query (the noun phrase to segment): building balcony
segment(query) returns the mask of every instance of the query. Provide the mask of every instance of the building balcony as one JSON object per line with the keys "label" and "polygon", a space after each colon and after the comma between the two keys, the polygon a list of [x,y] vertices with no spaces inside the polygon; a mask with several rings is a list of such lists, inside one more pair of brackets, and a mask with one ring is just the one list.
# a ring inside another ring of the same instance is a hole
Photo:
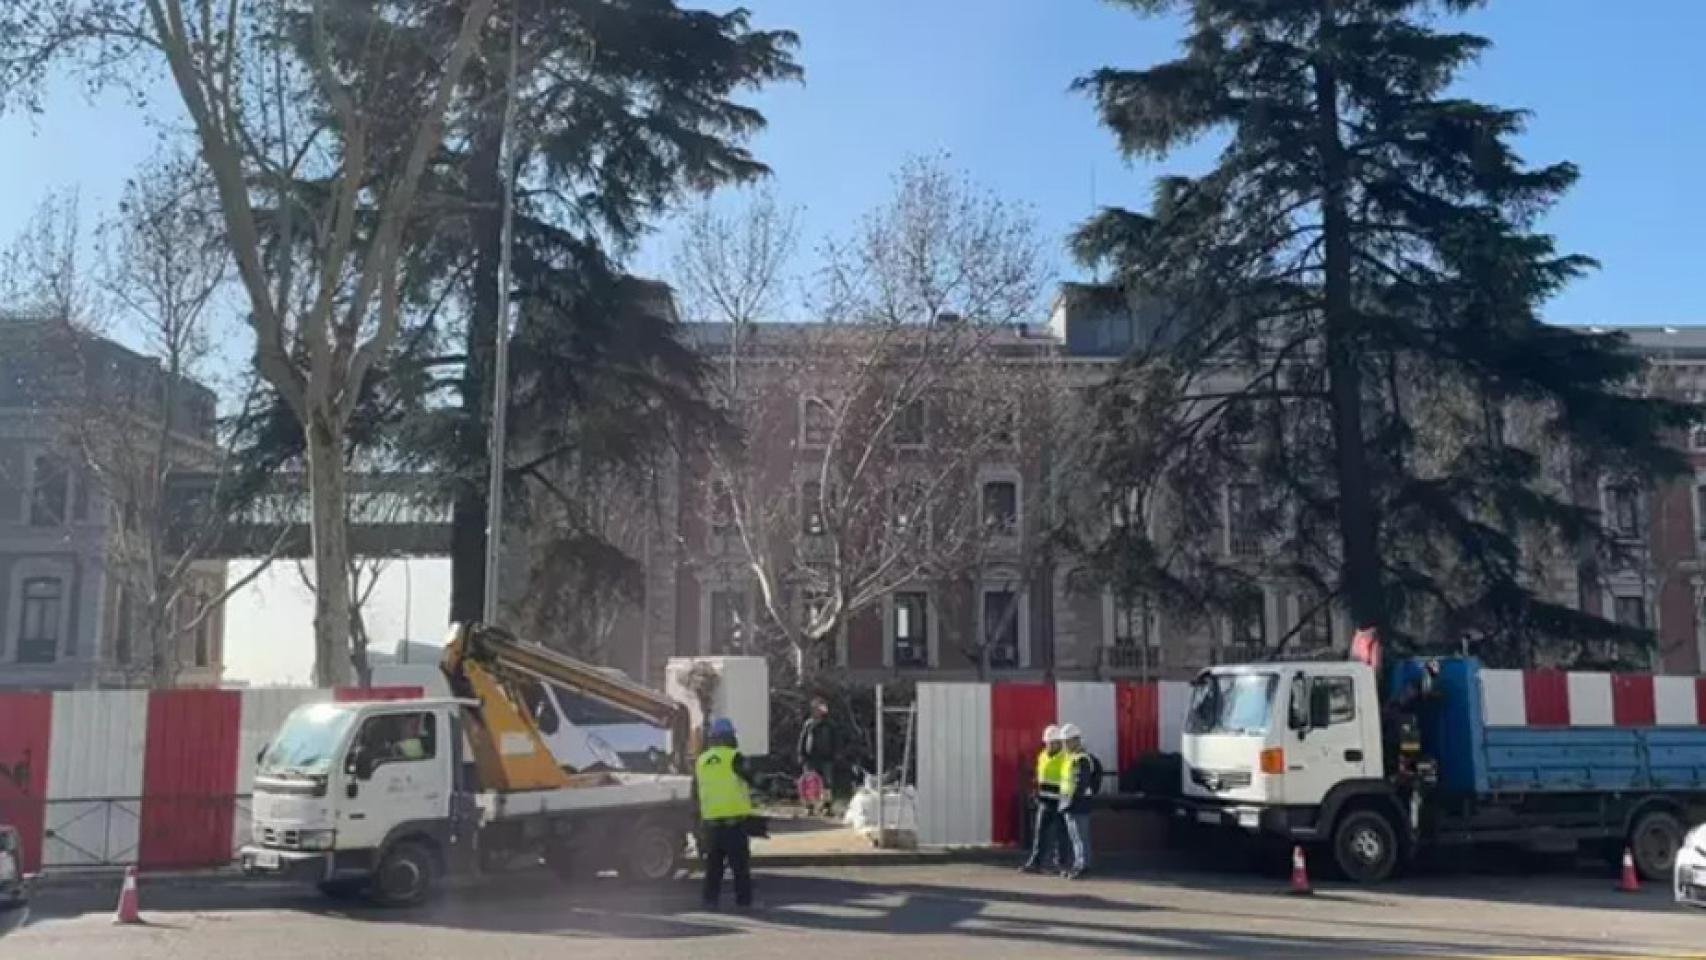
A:
{"label": "building balcony", "polygon": [[1119,678],[1142,677],[1153,677],[1159,673],[1163,661],[1161,647],[1132,644],[1117,644],[1101,647],[1098,651],[1098,669],[1101,676]]}

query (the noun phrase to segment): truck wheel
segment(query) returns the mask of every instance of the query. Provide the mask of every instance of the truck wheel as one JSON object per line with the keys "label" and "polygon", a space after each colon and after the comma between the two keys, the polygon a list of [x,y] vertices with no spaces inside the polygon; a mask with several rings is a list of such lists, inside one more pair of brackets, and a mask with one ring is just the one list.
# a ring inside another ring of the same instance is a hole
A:
{"label": "truck wheel", "polygon": [[1397,865],[1399,854],[1398,838],[1390,820],[1377,812],[1366,810],[1355,810],[1342,817],[1335,828],[1333,842],[1335,862],[1346,878],[1357,883],[1379,883],[1389,878]]}
{"label": "truck wheel", "polygon": [[437,874],[436,860],[431,851],[420,842],[404,841],[393,846],[383,859],[373,879],[374,896],[378,903],[387,906],[411,906],[423,902],[431,893]]}
{"label": "truck wheel", "polygon": [[642,823],[629,839],[623,858],[621,873],[623,878],[632,882],[657,883],[673,879],[681,865],[683,850],[683,833],[665,823],[652,821]]}
{"label": "truck wheel", "polygon": [[1676,858],[1684,839],[1684,831],[1680,822],[1670,813],[1653,811],[1642,815],[1636,822],[1630,834],[1628,846],[1631,851],[1636,869],[1642,878],[1650,882],[1670,881],[1675,866]]}

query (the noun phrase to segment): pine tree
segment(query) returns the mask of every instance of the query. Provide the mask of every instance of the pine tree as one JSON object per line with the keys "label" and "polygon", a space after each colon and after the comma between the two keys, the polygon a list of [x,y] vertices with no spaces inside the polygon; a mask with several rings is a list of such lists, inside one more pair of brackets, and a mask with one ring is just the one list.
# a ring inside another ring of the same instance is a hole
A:
{"label": "pine tree", "polygon": [[1610,477],[1651,483],[1685,467],[1673,439],[1697,411],[1639,390],[1644,368],[1620,337],[1547,325],[1542,304],[1594,262],[1559,250],[1537,223],[1578,175],[1568,162],[1529,167],[1511,147],[1527,115],[1455,95],[1453,78],[1490,46],[1484,38],[1442,30],[1441,17],[1481,5],[1477,0],[1122,0],[1142,14],[1182,13],[1190,26],[1180,58],[1141,70],[1103,69],[1079,80],[1128,157],[1159,158],[1202,138],[1222,146],[1210,171],[1159,179],[1149,213],[1107,208],[1081,227],[1073,243],[1085,263],[1113,267],[1125,288],[1158,308],[1144,343],[1101,395],[1102,469],[1126,519],[1099,547],[1120,593],[1194,614],[1248,610],[1252,591],[1267,577],[1295,584],[1299,613],[1339,605],[1357,626],[1375,626],[1401,648],[1456,648],[1466,640],[1494,662],[1530,660],[1539,646],[1631,637],[1632,632],[1573,608],[1575,585],[1555,582],[1557,568],[1591,576],[1597,564],[1625,561],[1587,489]]}

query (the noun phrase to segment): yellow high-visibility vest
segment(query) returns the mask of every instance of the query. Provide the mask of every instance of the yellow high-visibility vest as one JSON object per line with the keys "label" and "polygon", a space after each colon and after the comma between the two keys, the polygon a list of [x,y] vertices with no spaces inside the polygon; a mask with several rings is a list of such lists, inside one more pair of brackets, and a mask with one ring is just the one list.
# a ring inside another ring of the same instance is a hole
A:
{"label": "yellow high-visibility vest", "polygon": [[1039,794],[1050,797],[1059,795],[1067,770],[1068,758],[1063,750],[1051,755],[1046,749],[1038,753],[1036,764],[1036,778]]}
{"label": "yellow high-visibility vest", "polygon": [[742,818],[753,814],[754,809],[746,782],[736,772],[733,764],[738,751],[730,747],[712,747],[702,752],[696,763],[695,773],[701,820],[726,820]]}

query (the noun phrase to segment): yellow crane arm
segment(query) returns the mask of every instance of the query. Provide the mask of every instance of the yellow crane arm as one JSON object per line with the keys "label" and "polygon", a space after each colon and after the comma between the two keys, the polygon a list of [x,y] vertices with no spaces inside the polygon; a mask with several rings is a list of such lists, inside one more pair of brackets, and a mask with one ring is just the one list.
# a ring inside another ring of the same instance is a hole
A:
{"label": "yellow crane arm", "polygon": [[684,706],[658,692],[532,642],[522,640],[498,628],[480,624],[454,625],[440,665],[453,692],[481,704],[470,730],[470,746],[483,785],[505,792],[576,787],[577,779],[564,771],[552,754],[521,691],[527,684],[546,683],[574,692],[669,732],[673,757],[679,770],[687,743],[688,714]]}

